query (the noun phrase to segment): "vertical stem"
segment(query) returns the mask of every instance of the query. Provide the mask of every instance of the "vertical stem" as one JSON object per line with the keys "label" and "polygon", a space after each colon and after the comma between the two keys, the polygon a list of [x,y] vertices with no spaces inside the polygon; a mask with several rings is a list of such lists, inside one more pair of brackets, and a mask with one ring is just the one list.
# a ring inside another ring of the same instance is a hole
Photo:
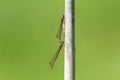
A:
{"label": "vertical stem", "polygon": [[64,80],[75,80],[75,17],[74,2],[75,4],[74,0],[65,0],[65,53],[64,57],[65,55],[64,59],[65,57],[64,62]]}

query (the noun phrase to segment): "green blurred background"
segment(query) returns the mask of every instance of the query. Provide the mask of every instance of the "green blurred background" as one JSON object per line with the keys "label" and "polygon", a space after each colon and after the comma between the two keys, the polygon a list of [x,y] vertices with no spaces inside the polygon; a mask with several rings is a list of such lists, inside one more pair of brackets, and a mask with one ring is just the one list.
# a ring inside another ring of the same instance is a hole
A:
{"label": "green blurred background", "polygon": [[[0,80],[64,80],[63,61],[64,58],[63,49],[55,65],[53,70],[50,69],[49,62],[52,57],[55,53],[58,47],[59,43],[55,36],[57,32],[61,16],[64,12],[64,0],[0,0]],[[75,0],[76,16],[76,80],[120,80],[120,0]]]}

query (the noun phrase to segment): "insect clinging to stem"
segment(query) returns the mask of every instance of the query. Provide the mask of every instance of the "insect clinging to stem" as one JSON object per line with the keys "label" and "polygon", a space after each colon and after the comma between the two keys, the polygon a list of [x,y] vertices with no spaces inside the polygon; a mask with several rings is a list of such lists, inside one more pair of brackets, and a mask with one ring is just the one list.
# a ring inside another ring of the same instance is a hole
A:
{"label": "insect clinging to stem", "polygon": [[51,69],[52,69],[57,59],[62,48],[64,44],[64,41],[62,41],[62,31],[64,27],[63,24],[64,26],[64,13],[61,19],[60,24],[57,35],[55,36],[59,39],[59,43],[60,43],[58,48],[55,54],[51,60],[50,63]]}

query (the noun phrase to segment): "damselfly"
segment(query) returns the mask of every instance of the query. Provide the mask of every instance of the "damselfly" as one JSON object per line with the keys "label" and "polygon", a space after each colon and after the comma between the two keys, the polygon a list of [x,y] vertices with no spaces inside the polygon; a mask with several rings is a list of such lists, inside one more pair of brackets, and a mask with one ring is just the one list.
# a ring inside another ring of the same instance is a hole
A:
{"label": "damselfly", "polygon": [[64,21],[64,14],[61,19],[60,25],[58,31],[57,35],[55,36],[59,39],[60,43],[60,44],[55,54],[51,60],[50,62],[51,70],[53,68],[54,64],[57,59],[59,55],[60,51],[62,48],[64,44],[64,41],[61,40],[63,27]]}

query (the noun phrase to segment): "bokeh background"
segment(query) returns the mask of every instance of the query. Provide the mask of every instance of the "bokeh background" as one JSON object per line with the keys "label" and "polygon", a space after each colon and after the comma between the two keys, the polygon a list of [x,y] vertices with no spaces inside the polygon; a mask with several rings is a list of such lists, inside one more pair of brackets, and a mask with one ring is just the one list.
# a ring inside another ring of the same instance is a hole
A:
{"label": "bokeh background", "polygon": [[[50,69],[49,62],[56,51],[58,47],[59,43],[55,36],[57,32],[62,14],[64,13],[64,0],[0,0],[0,80],[64,80],[64,71],[63,63],[64,57],[63,48],[56,63],[53,70]],[[76,16],[76,69],[76,80],[120,80],[120,0],[75,0]]]}

